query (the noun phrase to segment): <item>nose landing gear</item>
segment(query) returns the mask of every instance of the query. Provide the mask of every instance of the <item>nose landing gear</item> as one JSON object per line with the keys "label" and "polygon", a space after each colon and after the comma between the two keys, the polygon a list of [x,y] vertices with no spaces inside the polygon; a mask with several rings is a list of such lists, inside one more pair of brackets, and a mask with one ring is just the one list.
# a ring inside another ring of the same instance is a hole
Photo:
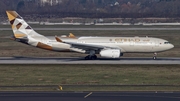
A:
{"label": "nose landing gear", "polygon": [[157,58],[157,53],[155,51],[153,58],[153,60],[156,60]]}

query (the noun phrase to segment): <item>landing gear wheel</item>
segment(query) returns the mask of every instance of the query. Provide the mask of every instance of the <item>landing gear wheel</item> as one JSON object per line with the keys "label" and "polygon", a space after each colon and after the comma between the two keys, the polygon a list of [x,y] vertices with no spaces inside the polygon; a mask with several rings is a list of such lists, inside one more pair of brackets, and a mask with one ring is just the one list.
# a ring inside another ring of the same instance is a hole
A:
{"label": "landing gear wheel", "polygon": [[85,57],[85,60],[89,60],[90,58],[89,54],[88,56]]}
{"label": "landing gear wheel", "polygon": [[156,60],[157,59],[156,55],[157,57],[157,53],[155,51],[153,58],[153,60]]}
{"label": "landing gear wheel", "polygon": [[97,56],[95,55],[91,57],[91,60],[96,60],[97,58]]}
{"label": "landing gear wheel", "polygon": [[96,60],[97,58],[97,56],[96,55],[92,56],[89,55],[85,57],[85,60]]}
{"label": "landing gear wheel", "polygon": [[156,60],[158,58],[155,56],[154,55],[153,60]]}

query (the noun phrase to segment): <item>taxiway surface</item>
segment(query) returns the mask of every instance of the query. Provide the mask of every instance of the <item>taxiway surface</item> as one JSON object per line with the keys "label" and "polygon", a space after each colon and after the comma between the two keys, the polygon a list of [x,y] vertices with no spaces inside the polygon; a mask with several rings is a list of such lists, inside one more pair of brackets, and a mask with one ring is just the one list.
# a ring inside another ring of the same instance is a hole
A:
{"label": "taxiway surface", "polygon": [[96,60],[84,60],[84,58],[78,57],[0,57],[0,64],[180,64],[180,58],[170,57],[158,57],[157,60],[154,60],[150,57],[141,57],[137,58],[131,57],[122,57],[119,59],[113,59],[103,58],[99,58]]}
{"label": "taxiway surface", "polygon": [[180,101],[180,92],[0,92],[0,97],[1,101]]}

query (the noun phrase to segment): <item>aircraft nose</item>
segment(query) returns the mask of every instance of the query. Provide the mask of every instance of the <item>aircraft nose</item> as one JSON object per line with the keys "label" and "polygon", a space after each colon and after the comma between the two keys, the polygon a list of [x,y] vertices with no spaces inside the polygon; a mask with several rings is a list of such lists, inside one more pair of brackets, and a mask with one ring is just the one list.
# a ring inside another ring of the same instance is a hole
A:
{"label": "aircraft nose", "polygon": [[171,49],[174,48],[174,45],[172,44],[171,43],[169,48]]}

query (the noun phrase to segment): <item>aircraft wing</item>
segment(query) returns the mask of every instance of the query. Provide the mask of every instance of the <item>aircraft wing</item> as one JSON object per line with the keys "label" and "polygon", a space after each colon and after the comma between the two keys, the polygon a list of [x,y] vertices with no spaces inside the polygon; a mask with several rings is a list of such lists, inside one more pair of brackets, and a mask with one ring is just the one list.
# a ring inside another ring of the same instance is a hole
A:
{"label": "aircraft wing", "polygon": [[55,37],[56,41],[68,44],[70,44],[72,48],[76,48],[86,50],[99,50],[108,48],[111,49],[118,49],[120,48],[112,47],[105,46],[99,45],[89,44],[81,43],[71,42],[67,42],[63,41],[57,37]]}
{"label": "aircraft wing", "polygon": [[106,48],[106,47],[98,45],[86,44],[81,43],[67,42],[63,42],[71,45],[71,47],[85,50],[100,50]]}

